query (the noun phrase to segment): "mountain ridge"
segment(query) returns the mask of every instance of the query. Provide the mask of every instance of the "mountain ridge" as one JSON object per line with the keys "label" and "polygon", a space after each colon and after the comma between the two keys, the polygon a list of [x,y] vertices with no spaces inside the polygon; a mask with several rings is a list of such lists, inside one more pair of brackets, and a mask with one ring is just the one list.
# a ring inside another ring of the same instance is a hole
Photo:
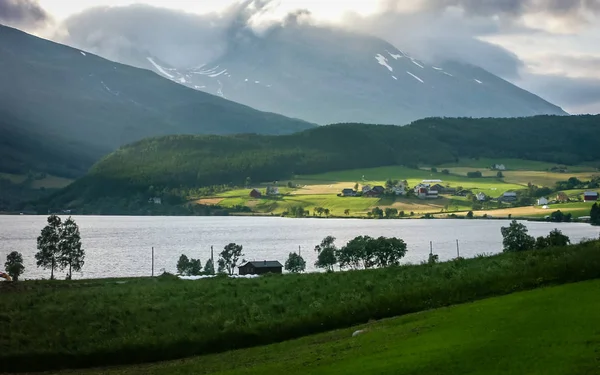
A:
{"label": "mountain ridge", "polygon": [[[315,126],[303,120],[288,118],[278,114],[259,111],[246,106],[176,84],[150,71],[114,62],[81,50],[30,35],[16,29],[0,25],[0,79],[3,83],[0,93],[0,113],[3,119],[1,126],[6,130],[11,129],[10,136],[2,141],[8,145],[15,145],[32,151],[29,155],[15,154],[14,148],[4,147],[0,150],[0,172],[25,173],[30,170],[49,172],[43,166],[47,159],[43,152],[36,152],[36,142],[43,141],[47,146],[65,157],[66,144],[74,147],[69,157],[94,161],[122,145],[151,136],[174,134],[222,134],[245,133],[285,134],[307,129]],[[85,163],[76,168],[62,171],[55,167],[52,174],[69,177],[83,174],[91,164]]]}
{"label": "mountain ridge", "polygon": [[190,68],[176,68],[161,60],[159,56],[148,56],[138,60],[138,64],[176,82],[198,90],[212,93],[262,110],[273,111],[320,124],[351,122],[404,125],[416,120],[429,117],[518,117],[548,114],[567,115],[561,108],[481,68],[463,62],[447,61],[429,64],[401,50],[384,40],[373,36],[329,28],[293,24],[285,27],[276,27],[260,38],[249,31],[231,33],[229,47],[222,56],[213,61],[201,62]]}

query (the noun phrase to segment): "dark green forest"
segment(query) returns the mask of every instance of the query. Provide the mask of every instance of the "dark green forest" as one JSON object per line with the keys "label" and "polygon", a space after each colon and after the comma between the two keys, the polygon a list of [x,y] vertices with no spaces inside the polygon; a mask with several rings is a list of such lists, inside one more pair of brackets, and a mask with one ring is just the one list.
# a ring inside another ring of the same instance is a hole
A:
{"label": "dark green forest", "polygon": [[529,118],[499,119],[479,119],[461,118],[451,119],[433,118],[421,120],[405,127],[356,124],[339,124],[321,127],[290,135],[270,136],[249,134],[228,136],[177,135],[146,139],[123,147],[99,161],[86,176],[51,197],[51,204],[63,206],[112,197],[146,197],[157,193],[182,197],[188,189],[226,184],[241,186],[249,176],[253,182],[288,179],[297,174],[310,174],[349,169],[396,165],[415,167],[422,164],[438,164],[455,161],[461,158],[518,158],[551,162],[569,165],[600,160],[600,116],[540,116]]}

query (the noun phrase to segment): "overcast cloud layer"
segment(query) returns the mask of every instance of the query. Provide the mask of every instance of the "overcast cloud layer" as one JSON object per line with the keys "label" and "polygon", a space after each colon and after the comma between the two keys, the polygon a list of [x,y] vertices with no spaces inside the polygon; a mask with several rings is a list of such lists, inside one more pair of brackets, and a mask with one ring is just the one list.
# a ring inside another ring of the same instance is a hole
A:
{"label": "overcast cloud layer", "polygon": [[[114,59],[127,60],[132,45],[141,48],[175,66],[190,66],[205,63],[223,54],[232,35],[249,28],[259,35],[266,33],[271,27],[289,22],[303,22],[347,28],[376,35],[390,42],[400,49],[426,60],[452,59],[465,61],[482,67],[561,106],[571,113],[600,113],[600,0],[381,0],[376,14],[345,13],[335,18],[309,0],[291,3],[287,1],[249,0],[228,7],[219,12],[199,15],[141,5],[117,8],[98,7],[70,17],[59,25],[52,38]],[[29,31],[39,30],[51,23],[51,16],[33,0],[0,0],[0,21]]]}

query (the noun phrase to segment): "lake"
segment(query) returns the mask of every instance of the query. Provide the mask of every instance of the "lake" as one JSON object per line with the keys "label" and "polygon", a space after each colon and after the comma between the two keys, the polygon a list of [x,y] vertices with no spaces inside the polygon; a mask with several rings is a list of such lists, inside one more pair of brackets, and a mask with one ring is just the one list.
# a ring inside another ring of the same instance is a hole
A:
{"label": "lake", "polygon": [[[138,276],[150,276],[152,269],[151,253],[154,246],[155,275],[164,270],[175,273],[177,260],[181,254],[201,259],[203,265],[210,256],[210,247],[214,246],[215,261],[225,245],[231,242],[243,245],[246,260],[278,260],[283,264],[290,253],[300,250],[307,263],[307,271],[313,271],[316,258],[314,248],[324,237],[331,235],[337,238],[336,245],[341,246],[354,237],[361,235],[395,237],[401,238],[408,244],[408,252],[403,262],[418,263],[427,259],[432,240],[434,253],[439,255],[440,260],[447,260],[457,256],[457,239],[462,257],[471,257],[483,253],[498,253],[502,248],[501,226],[508,226],[509,221],[501,220],[375,220],[353,219],[296,219],[276,217],[138,217],[116,216],[73,216],[80,227],[83,247],[86,251],[85,265],[82,272],[73,274],[73,278],[92,278]],[[46,216],[24,216],[0,216],[0,269],[2,269],[8,253],[15,250],[22,253],[26,269],[22,278],[49,278],[50,271],[36,268],[35,264],[36,240],[46,222]],[[525,222],[532,236],[546,235],[554,228],[560,229],[576,243],[585,238],[598,238],[600,229],[584,223],[559,223]],[[59,277],[64,277],[65,272],[58,272]]]}

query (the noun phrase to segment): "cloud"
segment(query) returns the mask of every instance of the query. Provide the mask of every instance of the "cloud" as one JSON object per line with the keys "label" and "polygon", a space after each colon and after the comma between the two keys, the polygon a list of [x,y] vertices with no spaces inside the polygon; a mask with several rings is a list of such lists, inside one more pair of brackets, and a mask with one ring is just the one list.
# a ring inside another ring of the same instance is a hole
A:
{"label": "cloud", "polygon": [[564,107],[567,112],[575,114],[580,113],[600,113],[600,79],[590,78],[576,78],[557,75],[544,75],[537,74],[524,76],[522,81],[517,83],[525,89],[542,94],[545,99],[555,103],[559,103]]}
{"label": "cloud", "polygon": [[50,15],[40,6],[36,0],[0,0],[0,22],[12,26],[22,28],[28,30],[33,30],[45,26],[52,21]]}

